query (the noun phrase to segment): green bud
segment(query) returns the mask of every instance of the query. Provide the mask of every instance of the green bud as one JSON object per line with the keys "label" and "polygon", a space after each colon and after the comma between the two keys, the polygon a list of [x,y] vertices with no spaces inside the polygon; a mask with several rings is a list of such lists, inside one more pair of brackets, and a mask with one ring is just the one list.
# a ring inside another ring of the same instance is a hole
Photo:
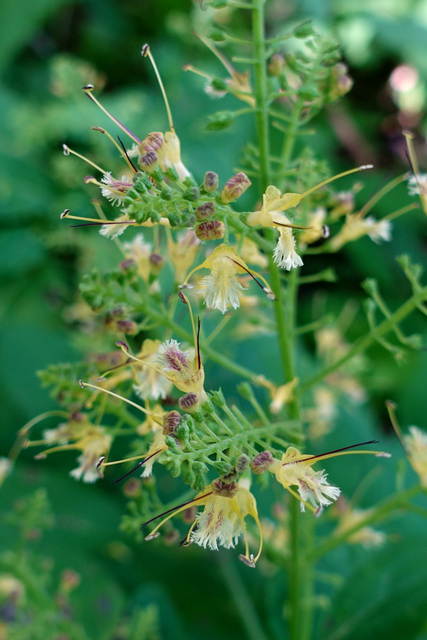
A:
{"label": "green bud", "polygon": [[164,173],[164,176],[173,182],[179,182],[179,177],[178,173],[173,165],[172,165],[166,169]]}
{"label": "green bud", "polygon": [[208,131],[221,130],[228,128],[234,123],[235,117],[234,113],[230,111],[219,111],[215,113],[208,116],[209,123],[205,126]]}
{"label": "green bud", "polygon": [[307,101],[311,101],[320,97],[320,94],[318,88],[314,85],[306,85],[299,89],[298,91],[299,95],[302,99]]}
{"label": "green bud", "polygon": [[182,222],[182,218],[178,211],[172,211],[167,214],[167,218],[168,218],[171,225],[171,227],[178,227]]}
{"label": "green bud", "polygon": [[316,34],[316,32],[313,27],[311,23],[312,22],[306,22],[294,28],[293,33],[294,37],[301,39],[303,39],[307,38]]}
{"label": "green bud", "polygon": [[208,35],[208,38],[215,42],[222,42],[225,40],[225,36],[223,31],[222,30],[218,28],[214,28],[213,30],[212,28]]}
{"label": "green bud", "polygon": [[219,391],[213,391],[211,394],[212,401],[219,406],[222,407],[226,406],[226,402],[223,393],[221,389],[217,390]]}
{"label": "green bud", "polygon": [[233,470],[232,466],[228,463],[226,462],[220,461],[214,463],[213,466],[215,470],[218,474],[220,477],[226,476],[232,472]]}
{"label": "green bud", "polygon": [[160,193],[160,197],[165,200],[170,201],[173,199],[175,192],[172,188],[168,186],[164,186],[161,192]]}
{"label": "green bud", "polygon": [[197,201],[200,197],[200,192],[198,188],[196,187],[190,187],[182,194],[182,198],[189,201],[193,202]]}
{"label": "green bud", "polygon": [[182,441],[184,441],[188,440],[190,433],[190,431],[188,425],[184,423],[182,423],[176,427],[175,434],[178,439]]}

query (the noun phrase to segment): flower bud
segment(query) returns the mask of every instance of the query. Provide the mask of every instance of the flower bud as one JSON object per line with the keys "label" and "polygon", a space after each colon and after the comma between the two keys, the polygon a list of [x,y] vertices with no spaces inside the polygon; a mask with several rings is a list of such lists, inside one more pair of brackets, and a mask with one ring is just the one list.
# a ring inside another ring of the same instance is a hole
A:
{"label": "flower bud", "polygon": [[237,459],[235,465],[236,471],[240,474],[247,470],[249,466],[250,462],[250,458],[245,454],[241,454]]}
{"label": "flower bud", "polygon": [[216,190],[217,190],[219,182],[219,180],[218,176],[215,172],[209,171],[205,173],[204,181],[202,186],[204,191],[207,193],[211,193]]}
{"label": "flower bud", "polygon": [[273,462],[273,455],[268,451],[262,451],[252,460],[251,465],[252,472],[256,474],[261,474],[265,472]]}
{"label": "flower bud", "polygon": [[131,320],[118,320],[116,324],[117,328],[120,332],[122,332],[127,335],[134,335],[139,332],[138,331],[138,327],[137,323]]}
{"label": "flower bud", "polygon": [[227,182],[221,194],[221,200],[224,204],[235,200],[239,198],[248,189],[251,184],[250,179],[242,172],[240,172],[231,177]]}
{"label": "flower bud", "polygon": [[150,151],[139,157],[138,161],[141,168],[149,174],[152,174],[158,167],[158,157],[156,153],[152,151]]}
{"label": "flower bud", "polygon": [[160,255],[156,253],[151,253],[149,257],[149,261],[150,263],[151,269],[154,274],[158,274],[163,267],[165,263],[165,262],[164,258]]}
{"label": "flower bud", "polygon": [[163,415],[163,435],[173,435],[176,429],[181,421],[181,414],[177,411],[172,411]]}
{"label": "flower bud", "polygon": [[190,187],[182,194],[182,198],[183,198],[187,200],[193,202],[197,201],[200,197],[200,192],[198,188],[196,187]]}
{"label": "flower bud", "polygon": [[271,75],[277,77],[281,74],[285,66],[285,59],[283,55],[279,53],[274,53],[270,59],[268,66],[268,70]]}
{"label": "flower bud", "polygon": [[195,214],[197,221],[202,221],[214,215],[215,211],[215,206],[213,202],[207,202],[195,208]]}
{"label": "flower bud", "polygon": [[187,411],[193,411],[197,408],[198,404],[198,398],[197,394],[191,392],[186,394],[179,399],[179,406],[182,410]]}
{"label": "flower bud", "polygon": [[225,226],[223,222],[218,220],[211,220],[200,223],[196,228],[195,233],[198,239],[202,241],[209,240],[215,240],[222,239],[225,235]]}
{"label": "flower bud", "polygon": [[214,494],[219,495],[230,498],[234,496],[237,492],[238,488],[237,484],[235,482],[228,484],[224,483],[221,479],[216,479],[218,480],[213,481],[211,487],[212,485],[212,490]]}

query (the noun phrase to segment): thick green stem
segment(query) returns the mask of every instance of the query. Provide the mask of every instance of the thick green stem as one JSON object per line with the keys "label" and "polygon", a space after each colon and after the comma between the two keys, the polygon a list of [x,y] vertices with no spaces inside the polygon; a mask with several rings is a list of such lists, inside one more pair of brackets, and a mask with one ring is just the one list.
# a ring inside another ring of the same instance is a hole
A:
{"label": "thick green stem", "polygon": [[[266,70],[266,50],[264,0],[254,0],[253,21],[253,40],[255,64],[254,69],[256,108],[256,120],[259,154],[261,192],[265,191],[270,182],[270,152],[267,83]],[[312,579],[312,571],[303,572],[302,568],[303,550],[301,536],[301,516],[298,502],[291,502],[290,519],[292,557],[289,577],[290,617],[290,637],[294,640],[307,640],[310,636],[310,624],[311,616],[307,613],[311,603]],[[270,256],[269,266],[271,287],[276,297],[274,308],[282,369],[285,381],[289,383],[294,377],[295,313],[295,304],[298,289],[297,272],[290,274],[286,291],[282,288],[280,274],[277,266]],[[288,136],[284,144],[282,168],[286,169],[292,153],[300,112],[296,105],[289,125]],[[299,400],[296,396],[289,406],[289,416],[297,421],[300,415]],[[275,232],[269,232],[270,237]]]}

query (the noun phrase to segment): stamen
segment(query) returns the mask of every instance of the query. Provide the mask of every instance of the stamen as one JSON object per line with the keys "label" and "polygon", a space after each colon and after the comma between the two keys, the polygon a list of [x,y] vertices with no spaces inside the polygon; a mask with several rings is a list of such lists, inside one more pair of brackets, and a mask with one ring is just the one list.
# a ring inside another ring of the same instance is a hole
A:
{"label": "stamen", "polygon": [[80,386],[84,389],[87,387],[93,388],[98,391],[102,392],[117,398],[133,406],[142,412],[153,417],[161,426],[163,422],[162,418],[163,417],[159,415],[147,410],[139,405],[111,391],[90,383],[79,380]]}
{"label": "stamen", "polygon": [[94,88],[93,85],[85,85],[82,89],[91,100],[118,126],[135,142],[139,145],[141,141],[128,129],[116,118],[105,108],[102,105],[93,95],[92,92]]}
{"label": "stamen", "polygon": [[[301,458],[301,459],[283,463],[282,467],[283,466],[291,465],[303,462],[304,463],[312,460],[324,458],[333,457],[340,455],[345,455],[348,450],[358,447],[370,444],[375,444],[380,441],[375,440],[365,442],[352,445],[328,452],[321,454]],[[386,457],[389,455],[385,452],[378,452],[376,451],[367,450],[363,451],[359,451],[351,452],[353,454],[371,454],[377,456],[380,454],[384,457]]]}
{"label": "stamen", "polygon": [[108,138],[116,148],[120,154],[127,163],[130,169],[131,168],[136,174],[137,170],[131,162],[125,149],[122,142],[118,136],[120,142],[123,147],[123,149],[119,146],[110,133],[102,127],[95,126],[90,129],[100,132],[108,137]]}
{"label": "stamen", "polygon": [[64,155],[68,156],[71,154],[81,159],[99,171],[104,174],[107,173],[107,172],[92,161],[75,151],[71,149],[65,144],[62,145]]}
{"label": "stamen", "polygon": [[232,258],[228,258],[237,265],[249,275],[256,283],[266,294],[271,300],[276,300],[275,296],[269,287],[267,281],[258,273],[249,269],[239,262]]}
{"label": "stamen", "polygon": [[311,226],[300,226],[291,224],[287,224],[279,222],[273,220],[273,223],[278,226],[294,229],[301,230],[308,230],[314,228]]}
{"label": "stamen", "polygon": [[373,164],[366,164],[368,165],[363,165],[344,172],[338,174],[321,182],[313,187],[309,189],[301,194],[300,199],[302,199],[326,185],[336,180],[346,176],[360,171],[369,170],[373,168]]}
{"label": "stamen", "polygon": [[397,177],[390,181],[385,185],[367,201],[363,207],[358,211],[356,215],[361,218],[365,217],[366,213],[368,213],[378,201],[382,199],[386,194],[396,186],[408,178],[406,173]]}
{"label": "stamen", "polygon": [[[120,482],[126,478],[142,466],[149,460],[157,455],[162,452],[162,448],[158,450],[149,456],[144,459],[137,465],[127,473],[118,479],[113,482],[113,484],[116,484]],[[105,463],[108,464],[116,464],[129,461],[136,459],[137,459],[142,456],[135,456],[137,457],[130,458],[126,460],[115,461],[110,463]]]}
{"label": "stamen", "polygon": [[163,97],[167,113],[169,123],[170,131],[174,134],[174,128],[172,116],[169,104],[162,80],[153,56],[152,55],[148,44],[144,44],[141,51],[141,56],[149,58],[152,65],[158,81]]}
{"label": "stamen", "polygon": [[139,363],[152,369],[158,373],[164,376],[164,372],[153,365],[152,364],[142,360],[130,353],[129,348],[126,344],[121,342],[117,342],[116,344],[123,352],[127,354],[129,358]]}
{"label": "stamen", "polygon": [[141,529],[145,528],[147,525],[161,517],[167,515],[167,516],[153,531],[150,535],[151,535],[165,522],[179,512],[187,508],[188,505],[192,504],[212,495],[212,491],[208,492],[208,493],[181,504],[170,509],[158,515],[147,521],[141,525]]}
{"label": "stamen", "polygon": [[120,137],[121,136],[117,136],[123,151],[125,158],[128,163],[128,164],[134,171],[136,174],[138,171],[138,170],[133,163],[129,157],[128,153],[123,142]]}

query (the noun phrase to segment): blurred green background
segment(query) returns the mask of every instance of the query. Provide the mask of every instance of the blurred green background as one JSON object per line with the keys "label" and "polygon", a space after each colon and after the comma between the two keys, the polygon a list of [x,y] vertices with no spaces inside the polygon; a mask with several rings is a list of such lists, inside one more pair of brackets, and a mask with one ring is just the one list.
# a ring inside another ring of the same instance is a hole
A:
{"label": "blurred green background", "polygon": [[[205,28],[209,14],[196,3],[182,0],[84,0],[36,0],[24,4],[3,0],[0,6],[0,226],[0,323],[0,397],[1,405],[0,456],[8,454],[18,429],[37,414],[56,407],[34,374],[49,364],[79,360],[82,344],[70,316],[81,272],[95,264],[105,268],[117,261],[116,248],[90,228],[72,229],[58,217],[66,207],[79,215],[92,216],[90,198],[96,193],[82,183],[88,169],[75,158],[65,158],[60,151],[63,142],[109,167],[117,161],[107,141],[89,127],[107,125],[107,120],[81,92],[82,85],[91,82],[101,89],[104,103],[140,137],[153,130],[166,130],[167,122],[159,91],[149,64],[140,58],[141,45],[148,41],[161,71],[183,147],[183,159],[199,180],[208,168],[227,180],[239,162],[243,145],[254,141],[254,123],[247,115],[223,133],[206,131],[207,114],[234,106],[231,100],[214,104],[203,91],[202,79],[181,70],[188,63],[219,73],[218,63],[191,32]],[[286,638],[283,620],[284,578],[269,565],[253,573],[239,563],[235,553],[165,547],[158,543],[135,543],[118,530],[126,508],[122,492],[106,482],[87,487],[67,476],[76,456],[64,453],[40,463],[26,450],[2,488],[0,506],[0,554],[13,545],[16,530],[6,517],[13,504],[45,486],[55,522],[42,538],[31,543],[37,556],[54,559],[50,583],[39,586],[34,566],[35,591],[53,594],[63,568],[72,568],[83,576],[81,584],[72,594],[72,617],[78,626],[63,637],[108,640],[115,638],[218,638],[250,637],[248,627],[256,628],[256,610],[269,638]],[[409,127],[415,134],[419,166],[427,168],[427,148],[425,142],[427,0],[334,0],[272,0],[269,4],[269,24],[294,25],[309,18],[340,41],[355,86],[344,100],[315,119],[316,134],[304,141],[336,171],[371,161],[377,170],[363,176],[364,188],[359,195],[361,203],[388,179],[408,169],[401,130]],[[330,577],[320,584],[318,638],[343,639],[427,638],[423,608],[427,602],[425,534],[420,518],[408,515],[385,525],[393,542],[379,552],[339,548],[320,569]],[[402,455],[395,440],[389,436],[384,400],[390,397],[398,403],[401,422],[426,428],[423,389],[427,376],[426,353],[410,353],[399,367],[388,352],[375,348],[369,352],[376,365],[365,373],[364,383],[370,390],[370,400],[361,407],[339,407],[341,430],[330,440],[336,447],[378,435],[395,457],[369,490],[367,505],[394,488],[396,467]],[[339,284],[325,288],[332,309],[339,310],[348,298],[363,299],[360,283],[368,276],[379,279],[384,297],[393,309],[411,294],[394,257],[406,252],[417,262],[426,262],[425,215],[418,211],[397,220],[392,243],[378,247],[366,238],[328,260],[344,277]],[[363,464],[347,475],[338,460],[330,471],[350,495],[365,473]],[[373,213],[379,218],[409,202],[404,185],[386,198]],[[254,339],[238,357],[268,366]],[[43,634],[49,623],[40,621],[41,635],[35,628],[15,638],[60,638]],[[312,289],[301,300],[303,317],[312,312]],[[426,333],[421,319],[414,316],[404,329]],[[306,267],[310,273],[326,266],[325,259],[314,258]],[[273,499],[261,493],[258,498],[267,514]],[[309,341],[301,347],[303,359],[310,360],[312,346]],[[176,491],[167,475],[162,480],[164,493]],[[212,371],[213,387],[225,379]],[[8,618],[0,606],[0,621]]]}

